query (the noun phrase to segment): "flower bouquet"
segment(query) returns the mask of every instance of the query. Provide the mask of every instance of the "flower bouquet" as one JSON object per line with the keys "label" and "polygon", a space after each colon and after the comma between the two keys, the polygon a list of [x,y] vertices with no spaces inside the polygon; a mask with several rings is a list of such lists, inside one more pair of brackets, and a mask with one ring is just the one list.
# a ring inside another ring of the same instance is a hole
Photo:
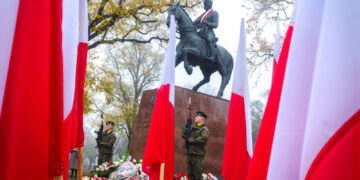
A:
{"label": "flower bouquet", "polygon": [[110,173],[114,172],[118,167],[120,165],[116,164],[112,163],[114,162],[106,162],[102,164],[97,167],[92,171],[90,172],[90,176],[99,178],[97,177],[108,178],[110,174]]}
{"label": "flower bouquet", "polygon": [[95,176],[85,176],[81,179],[84,180],[106,180],[106,178],[99,177]]}
{"label": "flower bouquet", "polygon": [[124,163],[124,159],[113,162],[115,163],[119,163],[119,166],[115,172],[111,173],[110,178],[110,180],[128,180],[126,179],[135,180],[148,180],[149,178],[142,170],[142,161],[141,159],[137,161],[138,160],[134,159],[131,161],[131,156],[129,156]]}

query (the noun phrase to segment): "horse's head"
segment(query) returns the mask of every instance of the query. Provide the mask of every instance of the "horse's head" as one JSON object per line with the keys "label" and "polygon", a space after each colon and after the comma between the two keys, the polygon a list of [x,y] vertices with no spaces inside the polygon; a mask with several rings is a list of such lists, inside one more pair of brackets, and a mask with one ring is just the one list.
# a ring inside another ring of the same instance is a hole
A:
{"label": "horse's head", "polygon": [[166,24],[169,28],[170,24],[170,19],[171,15],[174,15],[176,20],[178,19],[180,15],[179,11],[181,10],[180,7],[181,9],[180,5],[180,1],[176,2],[178,3],[173,3],[170,7],[168,11],[168,15],[167,19]]}

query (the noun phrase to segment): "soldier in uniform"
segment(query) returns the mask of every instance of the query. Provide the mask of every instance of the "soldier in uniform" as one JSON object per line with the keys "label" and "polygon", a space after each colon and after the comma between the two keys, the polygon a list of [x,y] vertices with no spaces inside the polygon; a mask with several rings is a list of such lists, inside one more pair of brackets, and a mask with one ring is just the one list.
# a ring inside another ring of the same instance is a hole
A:
{"label": "soldier in uniform", "polygon": [[190,136],[186,138],[186,141],[188,145],[187,152],[187,172],[189,176],[190,180],[202,180],[202,175],[204,163],[205,151],[205,146],[208,140],[210,134],[208,129],[205,125],[204,123],[207,117],[208,116],[204,113],[200,111],[199,110],[196,114],[195,121],[195,125],[191,127],[190,134]]}
{"label": "soldier in uniform", "polygon": [[98,165],[99,165],[105,162],[111,161],[113,151],[113,147],[116,140],[116,137],[113,131],[114,124],[115,123],[111,121],[107,121],[106,124],[106,130],[103,132],[102,137],[102,138],[99,149],[99,154]]}
{"label": "soldier in uniform", "polygon": [[204,0],[204,9],[207,11],[202,14],[193,22],[195,26],[199,28],[199,33],[202,38],[206,41],[208,48],[208,55],[207,59],[208,59],[213,62],[215,62],[215,51],[217,38],[216,37],[213,29],[217,28],[218,26],[218,20],[219,16],[217,12],[212,10],[212,0]]}

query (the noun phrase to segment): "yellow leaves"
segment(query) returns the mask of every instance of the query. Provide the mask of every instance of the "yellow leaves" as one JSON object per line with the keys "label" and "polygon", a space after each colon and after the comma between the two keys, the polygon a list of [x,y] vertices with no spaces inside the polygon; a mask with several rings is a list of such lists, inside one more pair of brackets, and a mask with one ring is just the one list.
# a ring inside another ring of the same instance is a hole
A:
{"label": "yellow leaves", "polygon": [[[88,4],[89,8],[89,16],[90,46],[93,41],[102,41],[103,43],[112,44],[115,42],[114,38],[132,38],[137,35],[136,39],[148,39],[149,36],[163,36],[163,29],[167,29],[165,25],[163,27],[166,17],[166,11],[172,2],[171,0],[95,0],[90,0]],[[201,1],[202,0],[183,0],[182,3],[187,2],[189,6]],[[138,30],[144,33],[138,33]],[[156,27],[156,31],[152,32]],[[108,33],[104,36],[106,31]]]}

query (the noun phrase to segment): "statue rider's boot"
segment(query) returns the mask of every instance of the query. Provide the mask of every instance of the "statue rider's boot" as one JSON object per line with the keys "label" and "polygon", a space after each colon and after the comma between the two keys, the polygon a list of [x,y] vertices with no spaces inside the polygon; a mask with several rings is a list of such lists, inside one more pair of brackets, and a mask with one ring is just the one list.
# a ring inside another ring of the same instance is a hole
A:
{"label": "statue rider's boot", "polygon": [[215,61],[215,47],[213,43],[208,41],[207,44],[208,42],[209,54],[208,52],[209,56],[206,58],[212,63],[216,62]]}

